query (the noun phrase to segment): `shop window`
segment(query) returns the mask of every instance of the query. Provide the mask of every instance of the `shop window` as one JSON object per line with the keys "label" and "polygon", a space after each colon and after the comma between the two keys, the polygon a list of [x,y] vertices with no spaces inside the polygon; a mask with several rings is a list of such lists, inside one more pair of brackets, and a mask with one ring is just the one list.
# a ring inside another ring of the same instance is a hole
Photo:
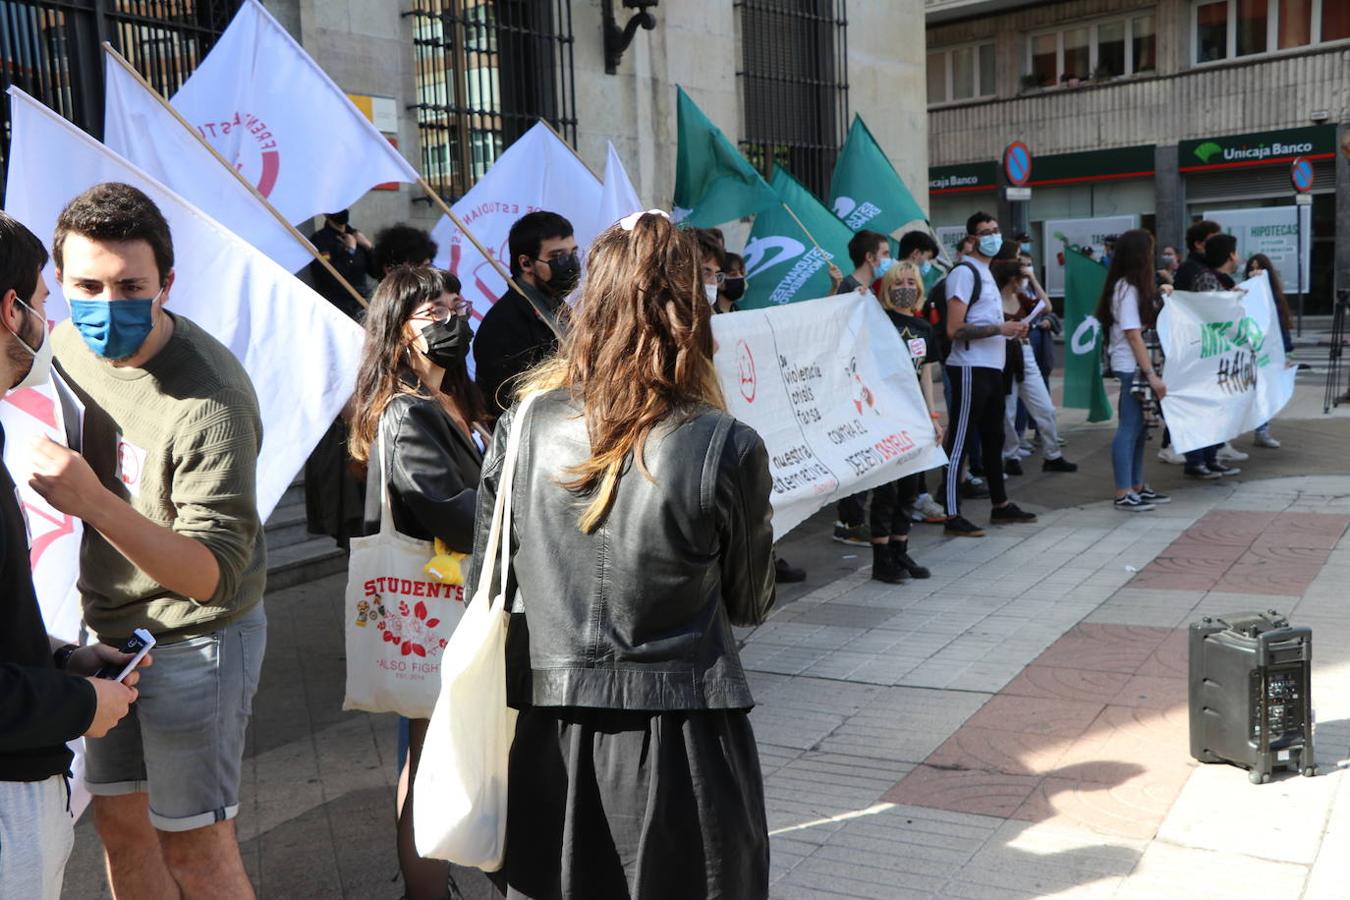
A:
{"label": "shop window", "polygon": [[932,104],[989,98],[996,94],[995,43],[988,42],[932,51],[928,56],[928,102]]}
{"label": "shop window", "polygon": [[1277,11],[1278,21],[1277,49],[1285,49],[1306,46],[1312,42],[1312,9],[1314,0],[1279,0]]}
{"label": "shop window", "polygon": [[1075,25],[1055,31],[1031,34],[1028,39],[1027,66],[1023,82],[1027,87],[1050,87],[1057,84],[1072,85],[1091,79],[1108,79],[1156,70],[1156,44],[1154,18],[1151,14]]}
{"label": "shop window", "polygon": [[1350,0],[1196,0],[1194,7],[1194,63],[1199,64],[1350,39]]}

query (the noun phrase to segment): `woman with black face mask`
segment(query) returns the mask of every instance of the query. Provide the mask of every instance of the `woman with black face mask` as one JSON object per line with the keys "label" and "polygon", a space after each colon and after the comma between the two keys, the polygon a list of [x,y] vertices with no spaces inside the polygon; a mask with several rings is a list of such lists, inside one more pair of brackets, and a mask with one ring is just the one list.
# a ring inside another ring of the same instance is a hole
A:
{"label": "woman with black face mask", "polygon": [[[366,532],[379,531],[381,489],[386,486],[393,524],[399,533],[424,541],[439,540],[450,551],[467,554],[473,550],[473,528],[482,457],[488,438],[486,409],[480,394],[468,374],[465,361],[472,337],[468,319],[470,306],[460,295],[461,284],[453,274],[426,267],[399,266],[386,276],[372,296],[366,320],[366,343],[354,393],[349,449],[354,460],[367,468]],[[398,853],[407,898],[443,898],[447,895],[448,864],[417,857],[412,830],[412,786],[429,721],[407,721],[407,753],[402,756],[397,803]]]}
{"label": "woman with black face mask", "polygon": [[744,295],[746,287],[745,267],[743,257],[738,254],[725,253],[724,278],[719,287],[717,300],[713,305],[713,313],[722,313],[740,311],[737,303]]}

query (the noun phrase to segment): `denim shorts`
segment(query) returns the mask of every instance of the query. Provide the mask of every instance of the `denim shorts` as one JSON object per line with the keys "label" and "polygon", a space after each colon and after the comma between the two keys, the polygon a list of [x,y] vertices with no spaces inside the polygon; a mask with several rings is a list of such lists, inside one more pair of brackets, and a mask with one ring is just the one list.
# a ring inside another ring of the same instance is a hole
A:
{"label": "denim shorts", "polygon": [[208,635],[157,645],[151,652],[153,664],[141,671],[138,700],[124,719],[103,738],[86,740],[86,783],[91,795],[111,796],[148,792],[151,823],[160,831],[188,831],[233,818],[238,812],[241,765],[245,735],[259,678],[266,641],[266,619],[261,601],[254,609],[221,630]]}

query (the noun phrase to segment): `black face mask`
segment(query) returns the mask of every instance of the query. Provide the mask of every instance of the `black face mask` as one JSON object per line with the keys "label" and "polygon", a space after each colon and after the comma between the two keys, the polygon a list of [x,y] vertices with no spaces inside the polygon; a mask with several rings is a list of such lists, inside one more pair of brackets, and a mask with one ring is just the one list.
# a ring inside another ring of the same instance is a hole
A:
{"label": "black face mask", "polygon": [[470,346],[472,335],[466,316],[453,316],[446,322],[436,322],[421,330],[420,334],[427,344],[427,348],[424,354],[430,362],[442,368],[449,368],[461,362],[466,356]]}
{"label": "black face mask", "polygon": [[734,303],[740,299],[745,293],[746,281],[745,276],[736,276],[734,277],[726,277],[723,282],[721,289],[722,294],[730,301]]}
{"label": "black face mask", "polygon": [[580,264],[576,253],[553,260],[546,260],[551,272],[551,277],[549,281],[543,282],[545,289],[555,297],[561,297],[571,292],[578,284],[580,273]]}

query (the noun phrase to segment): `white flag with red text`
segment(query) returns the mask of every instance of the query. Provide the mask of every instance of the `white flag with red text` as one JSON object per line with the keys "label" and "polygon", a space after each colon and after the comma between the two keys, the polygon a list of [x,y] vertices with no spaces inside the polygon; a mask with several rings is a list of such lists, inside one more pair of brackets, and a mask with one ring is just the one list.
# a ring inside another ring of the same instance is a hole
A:
{"label": "white flag with red text", "polygon": [[[418,173],[294,39],[256,0],[244,0],[225,32],[171,101],[176,110],[256,185],[259,191],[294,225],[319,214],[344,210],[375,185],[390,182],[418,182]],[[141,139],[155,140],[153,132]]]}

